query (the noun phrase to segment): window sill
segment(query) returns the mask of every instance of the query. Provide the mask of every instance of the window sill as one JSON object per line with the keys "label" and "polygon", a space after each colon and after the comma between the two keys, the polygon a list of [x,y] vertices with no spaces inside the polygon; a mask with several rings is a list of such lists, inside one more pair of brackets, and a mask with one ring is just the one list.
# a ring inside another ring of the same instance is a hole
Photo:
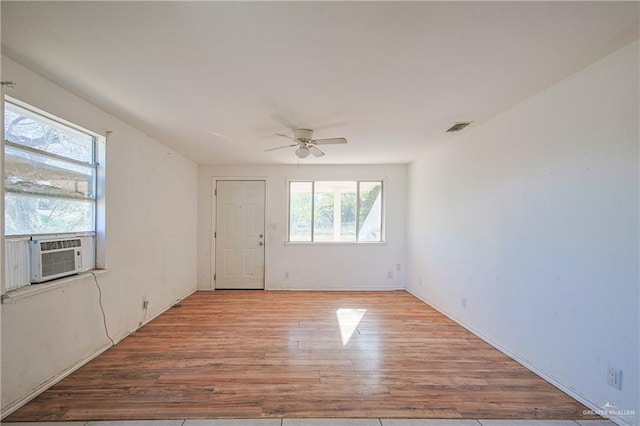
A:
{"label": "window sill", "polygon": [[95,276],[103,275],[109,271],[107,270],[93,270],[78,274],[53,280],[49,282],[38,284],[33,284],[8,291],[1,296],[1,303],[3,304],[12,302],[39,294],[62,288],[74,283],[87,279],[91,279]]}
{"label": "window sill", "polygon": [[386,241],[363,242],[343,241],[320,241],[316,242],[302,241],[288,241],[283,244],[288,245],[292,245],[299,246],[297,245],[316,246],[359,246],[382,245],[387,245]]}

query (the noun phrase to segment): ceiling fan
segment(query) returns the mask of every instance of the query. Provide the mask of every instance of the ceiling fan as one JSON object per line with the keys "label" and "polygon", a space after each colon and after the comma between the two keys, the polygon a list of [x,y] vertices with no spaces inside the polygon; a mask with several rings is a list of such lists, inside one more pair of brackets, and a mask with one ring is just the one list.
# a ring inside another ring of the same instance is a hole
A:
{"label": "ceiling fan", "polygon": [[276,135],[290,139],[296,143],[290,144],[273,148],[267,149],[264,151],[272,151],[284,148],[293,147],[297,147],[295,153],[298,158],[306,158],[310,153],[316,157],[320,157],[326,155],[315,145],[341,144],[346,144],[347,140],[343,138],[313,139],[313,131],[308,129],[295,129],[292,136],[280,133],[276,133]]}

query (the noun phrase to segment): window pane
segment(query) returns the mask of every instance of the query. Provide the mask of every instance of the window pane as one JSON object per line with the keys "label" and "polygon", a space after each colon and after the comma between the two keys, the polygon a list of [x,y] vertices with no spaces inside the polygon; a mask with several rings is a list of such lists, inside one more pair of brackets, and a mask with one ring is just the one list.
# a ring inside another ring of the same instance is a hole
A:
{"label": "window pane", "polygon": [[7,191],[43,195],[61,196],[67,198],[95,198],[95,168],[74,164],[7,146],[5,146],[5,185]]}
{"label": "window pane", "polygon": [[315,196],[314,207],[314,241],[355,241],[355,214],[356,182],[339,182],[328,181],[324,182],[316,182],[314,192]]}
{"label": "window pane", "polygon": [[94,212],[95,202],[91,200],[73,200],[35,196],[12,193],[5,193],[5,235],[44,234],[51,233],[86,232],[94,230]]}
{"label": "window pane", "polygon": [[358,241],[382,241],[382,182],[359,182],[360,195],[359,218],[358,222],[359,224]]}
{"label": "window pane", "polygon": [[69,127],[55,121],[39,115],[8,102],[5,102],[5,140],[12,142],[84,162],[93,163],[93,149],[94,141],[92,136]]}
{"label": "window pane", "polygon": [[313,241],[332,241],[334,232],[334,196],[332,191],[325,186],[326,182],[316,182],[314,192],[314,212],[313,235]]}
{"label": "window pane", "polygon": [[311,241],[312,202],[312,182],[290,182],[290,194],[289,207],[290,211],[289,234],[289,241]]}
{"label": "window pane", "polygon": [[353,192],[343,192],[341,195],[341,224],[340,241],[356,241],[356,202],[355,181],[353,187]]}

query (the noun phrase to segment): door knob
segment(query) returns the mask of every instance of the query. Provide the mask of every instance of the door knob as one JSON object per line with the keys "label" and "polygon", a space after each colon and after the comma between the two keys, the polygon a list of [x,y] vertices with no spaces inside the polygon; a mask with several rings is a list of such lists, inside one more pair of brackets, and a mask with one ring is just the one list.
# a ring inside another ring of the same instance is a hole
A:
{"label": "door knob", "polygon": [[263,238],[263,234],[260,234],[259,237],[262,238]]}
{"label": "door knob", "polygon": [[259,244],[261,246],[263,246],[264,245],[262,241],[260,241]]}

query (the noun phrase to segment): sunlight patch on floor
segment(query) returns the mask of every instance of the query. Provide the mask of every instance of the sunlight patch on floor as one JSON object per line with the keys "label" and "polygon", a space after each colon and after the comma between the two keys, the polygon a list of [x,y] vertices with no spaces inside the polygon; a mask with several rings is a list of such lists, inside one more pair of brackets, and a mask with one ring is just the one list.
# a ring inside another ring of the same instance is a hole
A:
{"label": "sunlight patch on floor", "polygon": [[364,316],[366,312],[366,309],[352,309],[343,308],[336,310],[336,315],[342,340],[343,346],[347,344]]}

